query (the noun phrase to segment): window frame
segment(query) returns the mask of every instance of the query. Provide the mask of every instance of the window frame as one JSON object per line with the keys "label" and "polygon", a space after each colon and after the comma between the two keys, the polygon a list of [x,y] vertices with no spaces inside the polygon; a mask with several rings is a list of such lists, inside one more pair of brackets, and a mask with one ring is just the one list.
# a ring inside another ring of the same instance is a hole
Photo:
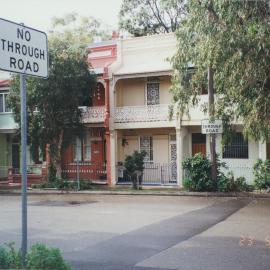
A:
{"label": "window frame", "polygon": [[[145,87],[145,105],[147,106],[151,106],[160,105],[160,82],[158,79],[156,80],[147,81]],[[148,104],[148,86],[152,84],[157,84],[158,86],[158,103],[152,104]]]}
{"label": "window frame", "polygon": [[232,137],[232,140],[228,143],[223,146],[222,157],[224,159],[249,159],[249,140],[244,138],[242,132],[235,132]]}
{"label": "window frame", "polygon": [[146,137],[150,139],[150,144],[149,151],[150,151],[149,155],[149,159],[148,160],[145,156],[144,161],[144,162],[151,163],[153,163],[153,136],[149,135],[142,135],[140,136],[139,137],[139,148],[140,152],[145,151],[145,149],[142,149],[141,146],[141,139],[144,137]]}
{"label": "window frame", "polygon": [[3,91],[1,88],[0,94],[2,97],[2,106],[3,110],[1,112],[0,110],[1,115],[3,113],[12,113],[12,110],[7,106],[6,101],[8,95],[10,94],[8,90],[4,91],[6,90]]}

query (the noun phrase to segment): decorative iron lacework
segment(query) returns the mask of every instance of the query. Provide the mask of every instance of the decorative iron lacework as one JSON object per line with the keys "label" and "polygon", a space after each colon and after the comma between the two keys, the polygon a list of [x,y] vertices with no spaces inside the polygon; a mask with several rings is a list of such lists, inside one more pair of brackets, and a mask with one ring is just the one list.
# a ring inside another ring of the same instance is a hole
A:
{"label": "decorative iron lacework", "polygon": [[94,123],[105,122],[106,110],[105,106],[98,106],[96,107],[88,107],[82,108],[82,122],[85,123]]}
{"label": "decorative iron lacework", "polygon": [[171,177],[172,181],[177,181],[177,162],[176,164],[177,156],[177,147],[176,142],[170,144],[171,158]]}
{"label": "decorative iron lacework", "polygon": [[[168,121],[169,119],[169,105],[167,104],[164,104],[160,105],[155,105],[135,106],[115,107],[114,121],[117,123],[140,122],[145,122],[164,121]],[[174,117],[171,119],[175,119]]]}
{"label": "decorative iron lacework", "polygon": [[144,160],[147,161],[152,161],[153,159],[153,148],[152,137],[150,136],[141,136],[140,139],[140,150],[141,152],[144,151],[146,152],[146,155]]}
{"label": "decorative iron lacework", "polygon": [[147,83],[147,105],[156,105],[160,103],[159,98],[159,83],[155,83],[157,82],[153,83]]}

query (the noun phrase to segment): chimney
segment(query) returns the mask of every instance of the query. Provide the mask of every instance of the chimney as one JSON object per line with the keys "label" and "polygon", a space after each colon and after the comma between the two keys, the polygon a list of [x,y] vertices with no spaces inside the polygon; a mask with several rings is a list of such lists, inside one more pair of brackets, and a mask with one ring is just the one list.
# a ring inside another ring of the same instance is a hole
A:
{"label": "chimney", "polygon": [[119,38],[119,35],[117,31],[113,31],[112,34],[112,38],[111,36],[112,40],[115,40]]}

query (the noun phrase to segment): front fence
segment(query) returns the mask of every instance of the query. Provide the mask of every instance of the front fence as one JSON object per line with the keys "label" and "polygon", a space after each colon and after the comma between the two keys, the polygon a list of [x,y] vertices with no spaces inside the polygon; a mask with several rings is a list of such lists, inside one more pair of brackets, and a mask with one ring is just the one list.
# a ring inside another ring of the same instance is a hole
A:
{"label": "front fence", "polygon": [[75,180],[75,179],[96,180],[107,182],[107,177],[106,164],[104,163],[83,162],[72,162],[74,163],[63,164],[62,167],[62,176],[66,178]]}
{"label": "front fence", "polygon": [[[226,165],[229,167],[227,168],[223,168],[222,171],[227,175],[230,171],[234,173],[233,174],[235,178],[240,177],[245,177],[246,181],[248,184],[252,184],[254,180],[253,169],[253,168],[249,166],[239,165],[238,166],[230,164],[231,165]],[[189,176],[187,170],[184,170],[184,178],[189,178]]]}
{"label": "front fence", "polygon": [[245,177],[246,180],[248,184],[251,184],[253,181],[254,180],[253,169],[251,166],[240,165],[236,166],[238,165],[229,164],[228,167],[229,168],[225,170],[226,174],[228,171],[232,171],[235,177]]}
{"label": "front fence", "polygon": [[[169,163],[157,163],[147,162],[144,166],[144,170],[142,180],[142,184],[145,185],[176,185],[177,183],[177,166],[175,162]],[[131,180],[125,169],[122,165],[118,165],[117,168],[118,179],[117,183],[120,184],[131,184]]]}

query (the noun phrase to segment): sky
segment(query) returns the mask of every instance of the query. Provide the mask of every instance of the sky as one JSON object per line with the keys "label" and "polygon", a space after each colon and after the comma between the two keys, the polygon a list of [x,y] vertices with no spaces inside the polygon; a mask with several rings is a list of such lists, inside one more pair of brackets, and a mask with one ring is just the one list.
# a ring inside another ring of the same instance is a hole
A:
{"label": "sky", "polygon": [[118,15],[122,0],[0,0],[0,17],[9,20],[19,23],[23,23],[27,26],[46,32],[50,29],[51,22],[51,18],[65,15],[72,12],[76,12],[80,15],[85,16],[92,16],[100,20],[104,25],[108,25],[110,29],[117,29],[118,19]]}

